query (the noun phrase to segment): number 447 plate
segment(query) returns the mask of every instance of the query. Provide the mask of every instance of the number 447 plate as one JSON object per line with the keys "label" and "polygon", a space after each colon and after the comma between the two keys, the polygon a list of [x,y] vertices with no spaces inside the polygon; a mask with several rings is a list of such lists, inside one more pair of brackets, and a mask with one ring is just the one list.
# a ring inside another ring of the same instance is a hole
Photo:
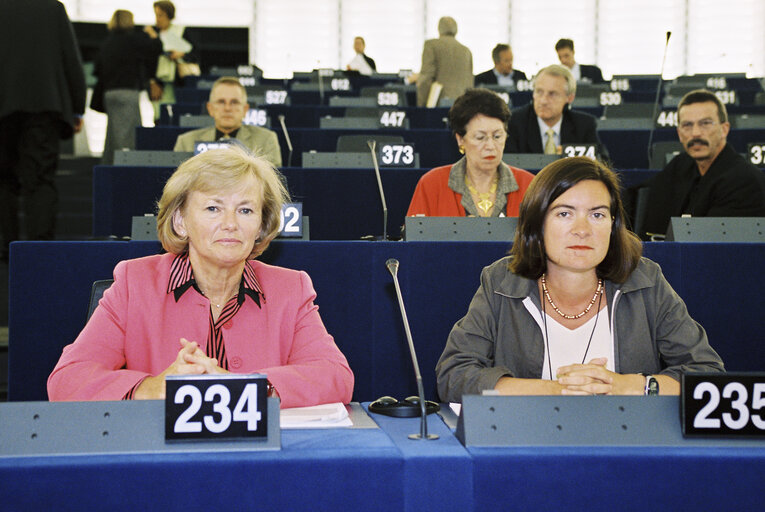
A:
{"label": "number 447 plate", "polygon": [[221,375],[167,376],[166,381],[165,418],[165,440],[202,440],[248,438],[266,438],[268,433],[267,378],[263,374],[240,375]]}

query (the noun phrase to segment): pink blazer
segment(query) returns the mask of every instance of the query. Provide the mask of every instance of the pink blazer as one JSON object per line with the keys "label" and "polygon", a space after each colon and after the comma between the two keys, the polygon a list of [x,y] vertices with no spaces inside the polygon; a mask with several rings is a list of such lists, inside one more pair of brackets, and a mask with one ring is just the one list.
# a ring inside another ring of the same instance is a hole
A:
{"label": "pink blazer", "polygon": [[[114,271],[114,283],[105,293],[89,322],[74,342],[63,349],[63,354],[48,380],[49,400],[119,400],[144,377],[161,373],[174,361],[181,347],[179,341],[181,337],[197,342],[205,350],[210,320],[209,301],[192,288],[186,291],[176,303],[173,293],[166,293],[173,254],[164,254],[119,262]],[[248,297],[230,322],[224,325],[223,333],[230,370],[236,373],[264,373],[279,392],[283,408],[334,402],[350,402],[354,378],[346,360],[323,325],[314,302],[316,295],[307,273],[268,265],[258,261],[250,261],[265,296],[261,298],[261,307]]]}

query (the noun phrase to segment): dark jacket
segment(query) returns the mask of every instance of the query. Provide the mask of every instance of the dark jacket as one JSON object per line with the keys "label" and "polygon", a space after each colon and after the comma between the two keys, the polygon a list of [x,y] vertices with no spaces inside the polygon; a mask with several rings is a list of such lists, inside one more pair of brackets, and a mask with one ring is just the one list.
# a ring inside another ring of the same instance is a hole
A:
{"label": "dark jacket", "polygon": [[[508,133],[507,152],[514,153],[543,153],[544,150],[536,114],[531,103],[525,106],[513,110],[511,116],[508,127]],[[561,144],[598,144],[602,156],[608,156],[607,150],[600,140],[597,133],[597,125],[595,117],[586,113],[564,109],[560,133]]]}
{"label": "dark jacket", "polygon": [[[497,77],[494,72],[494,68],[479,74],[475,76],[475,84],[478,85],[483,84],[492,85],[496,85],[498,82]],[[516,83],[520,80],[527,80],[525,73],[517,69],[513,69],[512,74],[512,78]]]}
{"label": "dark jacket", "polygon": [[2,67],[0,74],[0,119],[16,112],[53,112],[60,122],[60,135],[65,138],[73,133],[72,123],[75,115],[82,115],[85,109],[86,87],[82,63],[72,27],[63,4],[55,0],[0,0],[0,60]]}
{"label": "dark jacket", "polygon": [[102,46],[95,65],[95,74],[98,78],[105,91],[116,89],[127,89],[140,90],[147,87],[149,78],[152,77],[156,68],[157,58],[162,53],[162,44],[159,38],[152,39],[145,33],[132,30],[128,31],[110,31]]}
{"label": "dark jacket", "polygon": [[742,217],[765,216],[765,174],[738,154],[730,144],[726,144],[704,176],[700,175],[695,161],[685,151],[672,159],[662,171],[649,181],[648,205],[641,237],[646,238],[646,232],[664,234],[671,217],[678,217],[685,213],[702,217]]}
{"label": "dark jacket", "polygon": [[605,82],[603,78],[602,73],[599,67],[594,65],[586,65],[580,64],[580,73],[582,81],[589,81],[594,84],[604,83]]}

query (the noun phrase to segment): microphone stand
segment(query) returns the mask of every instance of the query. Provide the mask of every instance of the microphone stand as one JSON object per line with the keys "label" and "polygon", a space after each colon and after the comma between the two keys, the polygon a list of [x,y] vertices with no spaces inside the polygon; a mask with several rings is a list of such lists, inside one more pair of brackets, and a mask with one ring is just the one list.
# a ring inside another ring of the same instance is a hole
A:
{"label": "microphone stand", "polygon": [[380,172],[375,149],[376,145],[376,140],[368,140],[367,142],[371,153],[380,196],[383,210],[383,241],[387,241],[387,226],[388,210],[383,189]]}
{"label": "microphone stand", "polygon": [[287,162],[287,167],[291,167],[291,160],[293,152],[293,147],[286,127],[285,120],[285,116],[281,113],[278,117],[282,130],[286,142],[289,150]]}
{"label": "microphone stand", "polygon": [[426,405],[424,393],[423,383],[410,330],[409,324],[404,305],[397,276],[397,273],[399,264],[398,260],[391,258],[386,261],[386,265],[393,278],[398,301],[400,308],[413,365],[418,389],[421,416],[420,429],[420,434],[410,434],[408,437],[413,440],[434,440],[440,437],[435,434],[428,434],[427,429],[427,422]]}
{"label": "microphone stand", "polygon": [[652,142],[657,121],[657,115],[659,99],[663,83],[663,76],[668,50],[668,46],[671,35],[671,31],[666,31],[666,39],[663,57],[660,74],[658,80],[657,88],[652,115],[652,125],[650,130],[647,151],[648,161],[648,165],[650,168],[652,149]]}

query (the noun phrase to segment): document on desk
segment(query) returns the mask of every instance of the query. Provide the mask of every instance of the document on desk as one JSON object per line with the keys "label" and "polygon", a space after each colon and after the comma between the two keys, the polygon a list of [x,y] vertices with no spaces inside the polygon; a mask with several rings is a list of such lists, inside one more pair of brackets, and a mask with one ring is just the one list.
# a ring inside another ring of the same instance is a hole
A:
{"label": "document on desk", "polygon": [[345,405],[341,403],[333,403],[314,406],[282,409],[280,413],[280,428],[287,429],[328,428],[350,427],[354,425],[349,416]]}

